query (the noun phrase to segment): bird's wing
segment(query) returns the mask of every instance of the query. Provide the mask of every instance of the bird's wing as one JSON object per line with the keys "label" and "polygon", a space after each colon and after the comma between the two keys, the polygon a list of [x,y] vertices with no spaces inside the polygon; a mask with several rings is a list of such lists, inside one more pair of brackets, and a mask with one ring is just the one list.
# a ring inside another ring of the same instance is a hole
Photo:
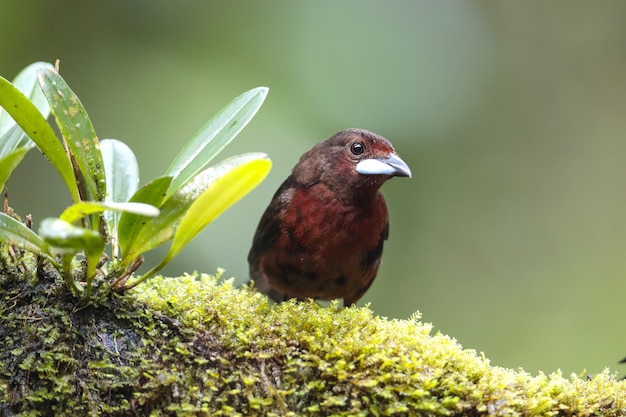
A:
{"label": "bird's wing", "polygon": [[275,243],[278,239],[281,233],[281,224],[282,212],[289,202],[292,190],[295,186],[293,178],[290,176],[279,188],[273,197],[269,205],[261,218],[253,239],[253,243],[248,255],[248,262],[250,266],[250,275],[252,279],[258,278],[259,271],[258,269],[261,256],[269,250]]}

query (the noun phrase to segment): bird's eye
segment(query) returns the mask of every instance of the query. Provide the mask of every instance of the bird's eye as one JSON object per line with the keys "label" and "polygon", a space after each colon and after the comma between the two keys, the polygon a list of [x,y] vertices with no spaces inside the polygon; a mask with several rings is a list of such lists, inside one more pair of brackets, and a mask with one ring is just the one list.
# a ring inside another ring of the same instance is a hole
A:
{"label": "bird's eye", "polygon": [[359,142],[355,142],[351,144],[350,147],[351,152],[355,155],[361,155],[365,151],[365,147],[363,143]]}

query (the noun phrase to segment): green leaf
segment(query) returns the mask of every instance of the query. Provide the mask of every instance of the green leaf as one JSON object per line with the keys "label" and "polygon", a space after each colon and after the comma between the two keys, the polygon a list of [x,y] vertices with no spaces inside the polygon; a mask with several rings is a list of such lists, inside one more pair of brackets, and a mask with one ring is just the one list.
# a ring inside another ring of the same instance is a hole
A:
{"label": "green leaf", "polygon": [[52,264],[58,267],[58,263],[54,258],[47,250],[47,245],[39,236],[25,225],[4,213],[0,212],[0,242],[11,244],[30,252],[46,257]]}
{"label": "green leaf", "polygon": [[0,158],[22,148],[28,150],[29,150],[35,147],[35,143],[29,139],[27,135],[25,135],[22,129],[16,124],[4,133],[4,134],[0,136]]}
{"label": "green leaf", "polygon": [[41,223],[39,230],[39,234],[46,243],[55,251],[64,256],[65,260],[64,274],[66,280],[72,289],[79,292],[82,290],[71,276],[71,272],[68,266],[71,255],[81,251],[85,252],[87,259],[87,271],[86,278],[87,284],[86,299],[88,299],[91,293],[92,284],[95,274],[96,268],[104,251],[104,240],[100,234],[96,231],[72,225],[64,220],[57,218],[46,218]]}
{"label": "green leaf", "polygon": [[75,226],[68,222],[59,218],[46,218],[40,223],[39,234],[43,240],[57,252],[62,254],[75,253],[88,249],[92,250],[100,244],[97,242],[103,242],[102,236],[97,232],[83,227]]}
{"label": "green leaf", "polygon": [[[126,261],[130,262],[135,258],[129,255],[142,253],[136,250],[136,247],[143,245],[137,239],[141,230],[149,220],[145,217],[130,213],[122,213],[118,228],[118,237],[122,258]],[[155,179],[138,190],[130,199],[131,202],[140,202],[161,208],[164,200],[167,189],[172,180],[172,177],[160,177]],[[163,215],[162,209],[161,214],[157,219]]]}
{"label": "green leaf", "polygon": [[[28,151],[34,147],[35,145],[8,113],[0,107],[0,189],[2,189],[12,172],[19,164]],[[52,67],[49,63],[38,62],[28,66],[17,75],[13,81],[13,86],[23,93],[38,109],[44,118],[47,118],[50,112],[48,104],[37,82],[37,70],[41,67]]]}
{"label": "green leaf", "polygon": [[[0,108],[0,189],[3,187],[12,172],[23,158],[28,150],[32,149],[35,145],[7,112]],[[37,108],[45,119],[47,118],[50,112],[49,106],[37,82],[37,70],[42,67],[47,67],[52,68],[51,64],[41,62],[37,62],[28,66],[19,73],[14,79],[12,84],[28,98]]]}
{"label": "green leaf", "polygon": [[183,148],[167,170],[166,175],[174,177],[167,193],[168,198],[172,195],[199,172],[206,167],[213,158],[243,129],[256,113],[265,99],[269,90],[267,87],[258,87],[244,93],[236,98],[221,110],[201,128]]}
{"label": "green leaf", "polygon": [[[105,202],[127,202],[137,190],[139,181],[139,171],[137,161],[135,155],[129,147],[121,141],[113,139],[105,139],[99,142],[104,162],[107,187],[107,193],[105,198]],[[104,213],[115,254],[117,250],[118,243],[117,238],[119,221],[122,214],[118,211],[107,211]]]}
{"label": "green leaf", "polygon": [[[42,67],[53,68],[51,64],[43,62],[36,62],[23,69],[13,80],[12,84],[28,98],[39,110],[43,117],[47,118],[50,113],[49,105],[42,92],[38,84],[37,77],[37,70]],[[11,128],[17,124],[10,115],[0,109],[0,137]]]}
{"label": "green leaf", "polygon": [[99,143],[92,124],[82,104],[79,99],[60,75],[50,68],[40,68],[38,72],[40,85],[50,104],[51,110],[55,118],[60,131],[82,175],[81,181],[83,185],[85,194],[82,198],[87,201],[103,201],[106,193],[106,181],[104,169],[104,164],[100,150]]}
{"label": "green leaf", "polygon": [[19,89],[2,77],[0,77],[0,105],[11,117],[39,148],[50,161],[60,174],[68,189],[71,195],[72,200],[76,202],[80,200],[76,181],[72,167],[64,148],[56,136],[52,128],[47,122],[38,109]]}
{"label": "green leaf", "polygon": [[[137,285],[169,263],[199,232],[217,217],[260,183],[265,178],[271,167],[271,162],[265,153],[250,153],[236,156],[223,161],[197,175],[193,180],[180,190],[162,206],[162,215],[168,215],[168,221],[163,221],[160,216],[150,221],[157,225],[149,223],[144,229],[153,231],[151,238],[145,240],[146,244],[142,251],[148,250],[159,245],[173,236],[173,241],[169,251],[163,260],[138,280],[128,286]],[[177,201],[175,205],[169,206],[171,201]]]}
{"label": "green leaf", "polygon": [[159,209],[151,205],[143,203],[133,202],[79,202],[69,207],[61,214],[60,219],[70,223],[74,223],[83,217],[91,214],[109,211],[123,212],[127,212],[150,217],[155,217],[159,215]]}
{"label": "green leaf", "polygon": [[137,191],[139,180],[139,171],[136,158],[132,150],[124,143],[115,139],[105,139],[99,142],[105,166],[106,181],[108,186],[106,198],[106,201],[124,202],[129,200],[133,194]]}
{"label": "green leaf", "polygon": [[[131,245],[125,247],[120,234],[120,246],[122,250],[122,256],[126,261],[130,261],[140,255],[151,250],[172,239],[177,225],[184,213],[189,207],[193,201],[194,196],[181,190],[161,204],[160,209],[161,213],[158,217],[147,219],[140,219],[140,222],[134,221],[133,240]],[[122,223],[125,217],[129,218],[132,216],[123,214],[120,224],[120,230],[121,234],[126,234],[130,232],[122,229]],[[190,184],[195,184],[195,179]]]}
{"label": "green leaf", "polygon": [[1,157],[0,158],[0,191],[3,188],[10,175],[19,164],[29,150],[29,148],[23,147],[11,152]]}
{"label": "green leaf", "polygon": [[[271,162],[267,155],[260,153],[247,153],[230,158],[216,165],[206,177],[207,186],[196,199],[195,198],[179,224],[170,249],[164,260],[166,263],[174,257],[201,231],[216,218],[257,186],[267,175],[271,168]],[[196,190],[188,190],[192,192],[199,191],[201,187]]]}

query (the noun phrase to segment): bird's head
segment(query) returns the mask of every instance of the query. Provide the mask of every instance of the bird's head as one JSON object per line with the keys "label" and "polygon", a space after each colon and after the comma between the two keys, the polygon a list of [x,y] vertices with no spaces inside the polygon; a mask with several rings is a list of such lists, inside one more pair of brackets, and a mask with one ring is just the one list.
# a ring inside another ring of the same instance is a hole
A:
{"label": "bird's head", "polygon": [[327,140],[319,143],[303,155],[298,163],[294,168],[293,174],[300,183],[312,185],[317,182],[325,182],[330,188],[340,191],[358,194],[371,191],[376,192],[385,181],[394,176],[405,177],[411,177],[411,171],[407,164],[397,155],[391,143],[385,138],[363,129],[348,129],[339,132]]}

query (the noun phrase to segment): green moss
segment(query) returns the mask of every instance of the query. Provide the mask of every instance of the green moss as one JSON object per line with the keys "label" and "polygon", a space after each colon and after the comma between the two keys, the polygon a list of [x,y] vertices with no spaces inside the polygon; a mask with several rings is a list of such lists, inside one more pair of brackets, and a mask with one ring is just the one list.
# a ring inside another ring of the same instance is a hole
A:
{"label": "green moss", "polygon": [[124,296],[101,296],[97,304],[80,309],[59,278],[49,274],[37,279],[27,266],[11,268],[0,267],[0,415],[139,415],[168,416],[180,415],[359,416],[415,415],[568,416],[600,415],[615,416],[626,414],[626,382],[617,380],[607,371],[591,377],[565,376],[558,374],[532,376],[522,371],[493,367],[486,358],[472,350],[464,350],[452,337],[431,333],[431,326],[420,322],[418,314],[409,320],[392,320],[374,316],[368,308],[341,308],[334,302],[327,308],[312,302],[289,302],[272,306],[263,295],[205,275],[170,279],[157,277]]}
{"label": "green moss", "polygon": [[560,374],[531,376],[523,371],[492,367],[486,358],[472,350],[464,350],[453,338],[440,334],[431,335],[431,326],[420,322],[418,314],[410,320],[391,320],[374,316],[368,308],[339,308],[336,303],[323,307],[315,303],[288,302],[271,307],[264,296],[250,291],[233,289],[230,281],[219,285],[214,277],[185,276],[177,279],[156,278],[136,293],[137,297],[168,316],[177,318],[182,325],[218,338],[230,354],[227,366],[232,366],[231,381],[238,388],[229,390],[234,410],[246,415],[252,412],[285,414],[290,411],[315,415],[395,415],[399,413],[433,415],[593,415],[623,415],[626,410],[626,383],[615,379],[608,371],[592,377],[564,377]]}

